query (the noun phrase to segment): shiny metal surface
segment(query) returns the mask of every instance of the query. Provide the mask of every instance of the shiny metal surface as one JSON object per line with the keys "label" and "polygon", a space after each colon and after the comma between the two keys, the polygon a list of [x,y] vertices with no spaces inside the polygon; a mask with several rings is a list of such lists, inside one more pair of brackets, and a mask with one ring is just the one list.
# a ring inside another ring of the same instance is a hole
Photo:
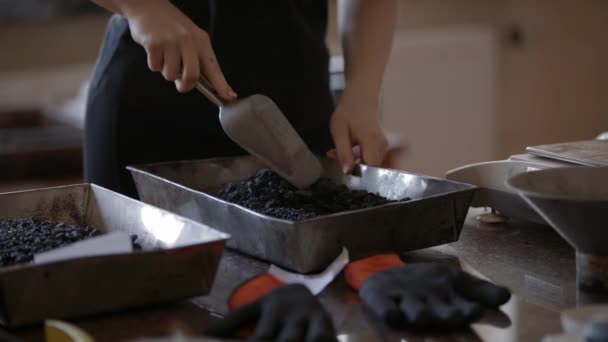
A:
{"label": "shiny metal surface", "polygon": [[323,269],[338,256],[343,246],[347,247],[352,259],[379,252],[395,251],[404,252],[456,241],[461,231],[475,187],[471,185],[392,170],[359,165],[352,175],[343,175],[337,162],[322,158],[326,176],[353,189],[364,189],[395,200],[410,197],[411,201],[392,203],[377,207],[335,214],[297,222],[278,219],[256,213],[243,207],[220,200],[212,195],[225,183],[244,179],[263,167],[263,163],[252,157],[238,157],[192,161],[175,162],[129,167],[136,183],[140,198],[145,202],[209,225],[226,232],[232,236],[228,246],[245,253],[301,273],[315,272]]}
{"label": "shiny metal surface", "polygon": [[266,165],[298,188],[305,188],[316,182],[323,173],[321,164],[274,102],[269,97],[257,94],[240,99],[235,102],[227,104],[222,102],[205,79],[200,79],[195,88],[212,102],[220,108],[219,117],[222,127],[227,135],[245,150],[262,160]]}
{"label": "shiny metal surface", "polygon": [[608,141],[604,139],[594,139],[596,140],[579,141],[553,144],[533,146],[526,147],[526,150],[529,154],[557,160],[589,166],[608,166]]}
{"label": "shiny metal surface", "polygon": [[506,179],[514,175],[535,170],[548,168],[553,166],[540,163],[509,160],[503,160],[471,164],[453,169],[446,173],[446,178],[450,180],[477,185],[480,189],[475,193],[471,206],[474,207],[489,207],[497,211],[501,215],[508,217],[516,218],[542,224],[547,224],[541,216],[532,208],[514,191],[506,187],[504,183]]}
{"label": "shiny metal surface", "polygon": [[608,167],[570,167],[538,171],[518,175],[507,180],[507,184],[515,190],[568,241],[578,250],[588,254],[608,256],[608,234],[606,234],[606,214],[608,210]]}
{"label": "shiny metal surface", "polygon": [[544,170],[517,175],[508,179],[505,183],[516,191],[560,234],[577,250],[577,265],[579,284],[590,289],[608,292],[608,235],[606,229],[606,214],[608,210],[608,167],[566,167]]}
{"label": "shiny metal surface", "polygon": [[225,105],[224,104],[216,94],[214,90],[212,88],[209,82],[203,77],[202,76],[195,86],[196,89],[202,94],[210,101],[218,107],[220,108]]}
{"label": "shiny metal surface", "polygon": [[1,320],[4,325],[12,327],[35,323],[47,318],[66,318],[106,312],[204,295],[209,292],[228,235],[201,224],[131,199],[94,185],[84,184],[28,191],[0,194],[0,217],[37,217],[48,220],[90,226],[105,232],[120,231],[138,235],[138,241],[144,250],[126,254],[82,258],[40,265],[28,264],[0,268],[0,292]]}

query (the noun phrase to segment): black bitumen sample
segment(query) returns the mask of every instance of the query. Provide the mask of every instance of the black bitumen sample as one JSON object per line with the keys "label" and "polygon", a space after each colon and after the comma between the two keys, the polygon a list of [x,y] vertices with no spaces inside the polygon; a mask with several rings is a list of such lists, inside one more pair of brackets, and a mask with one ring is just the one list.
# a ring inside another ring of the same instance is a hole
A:
{"label": "black bitumen sample", "polygon": [[306,190],[299,190],[271,170],[265,169],[242,181],[227,184],[215,195],[228,202],[234,203],[263,214],[279,218],[295,221],[313,218],[318,216],[378,206],[383,204],[397,202],[363,190],[352,190],[341,184],[337,184],[328,178],[322,178]]}
{"label": "black bitumen sample", "polygon": [[[64,223],[47,221],[36,218],[0,218],[0,267],[28,262],[32,261],[35,254],[61,247],[82,240],[103,234],[94,228],[87,226],[70,225]],[[134,247],[137,249],[141,247],[136,243],[137,235],[131,236]]]}

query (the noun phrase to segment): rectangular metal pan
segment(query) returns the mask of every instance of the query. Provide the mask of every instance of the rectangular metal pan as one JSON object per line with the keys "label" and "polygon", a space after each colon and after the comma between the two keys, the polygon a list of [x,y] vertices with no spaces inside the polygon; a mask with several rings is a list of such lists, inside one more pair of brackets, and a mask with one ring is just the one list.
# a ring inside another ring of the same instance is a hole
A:
{"label": "rectangular metal pan", "polygon": [[279,219],[260,214],[240,206],[223,201],[213,195],[224,184],[244,179],[264,167],[260,162],[251,156],[162,163],[129,167],[135,181],[141,200],[184,216],[210,225],[231,235],[228,246],[244,253],[301,273],[310,273],[324,269],[340,252],[343,246],[348,248],[351,259],[381,252],[404,252],[452,242],[458,239],[476,186],[393,170],[362,165],[357,167],[352,175],[343,175],[337,162],[321,157],[326,176],[353,189],[364,189],[395,200],[410,197],[411,201],[386,204],[378,207],[333,214],[296,222]]}
{"label": "rectangular metal pan", "polygon": [[46,220],[91,226],[103,232],[120,231],[138,235],[138,243],[142,246],[142,250],[126,254],[80,258],[45,264],[23,264],[0,268],[0,320],[5,326],[14,327],[36,323],[48,318],[64,318],[94,314],[184,299],[208,294],[210,290],[228,236],[203,224],[189,220],[94,185],[84,184],[44,189],[0,194],[0,218],[37,217]]}

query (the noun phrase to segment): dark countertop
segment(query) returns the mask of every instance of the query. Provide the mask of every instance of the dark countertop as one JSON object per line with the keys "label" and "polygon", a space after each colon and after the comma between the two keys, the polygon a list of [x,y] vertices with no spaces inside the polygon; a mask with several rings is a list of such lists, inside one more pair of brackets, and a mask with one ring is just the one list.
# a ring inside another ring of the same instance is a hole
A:
{"label": "dark countertop", "polygon": [[[377,323],[360,304],[357,294],[348,287],[340,276],[319,296],[332,315],[337,328],[344,341],[372,341],[376,340],[397,341],[405,337],[409,341],[424,340],[431,337],[438,341],[539,341],[544,335],[561,332],[560,311],[588,301],[587,297],[577,294],[574,252],[550,227],[514,221],[502,224],[488,225],[475,220],[481,210],[471,209],[459,242],[402,255],[407,262],[432,261],[452,262],[475,274],[509,287],[515,293],[510,302],[503,306],[500,312],[490,312],[479,322],[466,331],[444,336],[418,335],[406,332],[392,332]],[[216,318],[210,312],[224,313],[226,300],[234,287],[246,279],[267,269],[267,264],[233,252],[226,252],[218,271],[213,291],[209,296],[198,298],[188,302],[78,320],[74,321],[100,341],[117,341],[144,336],[157,336],[165,333],[172,320],[180,320],[189,325],[194,333],[200,333]],[[32,328],[18,333],[29,341],[41,337],[41,328]]]}

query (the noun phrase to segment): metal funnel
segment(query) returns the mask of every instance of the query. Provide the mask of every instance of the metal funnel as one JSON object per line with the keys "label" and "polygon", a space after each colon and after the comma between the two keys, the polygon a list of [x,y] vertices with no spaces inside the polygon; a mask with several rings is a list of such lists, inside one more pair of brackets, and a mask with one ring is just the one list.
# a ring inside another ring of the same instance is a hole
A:
{"label": "metal funnel", "polygon": [[578,283],[581,289],[608,293],[608,167],[576,167],[553,168],[518,174],[506,180],[506,185],[515,191],[566,240],[576,249]]}

